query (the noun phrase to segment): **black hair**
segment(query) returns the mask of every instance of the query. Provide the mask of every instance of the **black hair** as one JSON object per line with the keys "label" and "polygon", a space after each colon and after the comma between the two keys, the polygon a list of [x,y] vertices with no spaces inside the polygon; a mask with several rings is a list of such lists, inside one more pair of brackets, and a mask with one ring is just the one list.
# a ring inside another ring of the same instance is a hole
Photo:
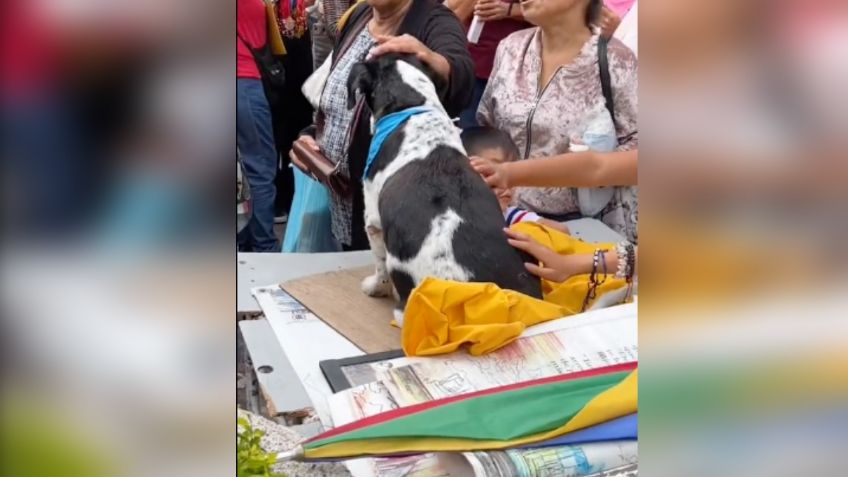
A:
{"label": "black hair", "polygon": [[587,8],[586,15],[586,24],[590,29],[594,27],[599,19],[601,14],[602,9],[604,4],[602,0],[590,0]]}
{"label": "black hair", "polygon": [[476,155],[483,149],[497,148],[503,150],[507,156],[507,161],[511,162],[520,159],[520,154],[518,148],[507,133],[501,130],[484,126],[476,126],[464,130],[461,134],[461,140],[466,151],[469,156]]}

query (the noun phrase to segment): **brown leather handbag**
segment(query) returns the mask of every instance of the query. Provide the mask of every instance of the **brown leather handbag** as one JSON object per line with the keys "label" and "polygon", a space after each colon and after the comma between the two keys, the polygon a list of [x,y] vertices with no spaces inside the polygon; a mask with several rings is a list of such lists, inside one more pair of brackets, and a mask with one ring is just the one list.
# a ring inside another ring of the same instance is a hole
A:
{"label": "brown leather handbag", "polygon": [[300,141],[294,141],[292,148],[294,153],[293,164],[305,173],[309,174],[317,181],[325,185],[336,194],[342,196],[348,196],[351,192],[349,179],[340,173],[338,164],[332,163],[324,154],[315,151]]}

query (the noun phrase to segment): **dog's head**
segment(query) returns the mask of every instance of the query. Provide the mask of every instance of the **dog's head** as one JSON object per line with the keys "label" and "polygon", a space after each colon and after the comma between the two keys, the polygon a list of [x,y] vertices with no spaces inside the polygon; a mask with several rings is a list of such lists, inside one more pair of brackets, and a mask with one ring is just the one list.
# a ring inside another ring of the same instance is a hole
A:
{"label": "dog's head", "polygon": [[356,103],[356,92],[362,94],[372,113],[373,120],[377,120],[386,115],[413,107],[427,105],[442,110],[437,90],[443,82],[437,74],[412,55],[401,55],[389,54],[367,62],[363,62],[353,65],[347,82],[348,96],[348,108],[352,108]]}

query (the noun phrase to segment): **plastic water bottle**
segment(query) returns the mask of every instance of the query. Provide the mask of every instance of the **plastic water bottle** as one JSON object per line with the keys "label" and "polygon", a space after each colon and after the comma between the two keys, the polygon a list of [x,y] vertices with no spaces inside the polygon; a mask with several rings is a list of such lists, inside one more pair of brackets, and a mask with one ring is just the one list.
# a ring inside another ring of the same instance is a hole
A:
{"label": "plastic water bottle", "polygon": [[[611,152],[617,148],[618,142],[614,123],[608,111],[604,106],[601,106],[588,115],[579,134],[571,137],[570,152],[581,152],[591,150],[601,152]],[[596,187],[594,188],[577,188],[578,202],[582,216],[593,217],[603,210],[613,197],[616,187]]]}
{"label": "plastic water bottle", "polygon": [[614,123],[607,109],[603,106],[599,106],[587,116],[580,135],[581,143],[591,150],[601,152],[610,152],[615,150],[618,146],[618,142]]}

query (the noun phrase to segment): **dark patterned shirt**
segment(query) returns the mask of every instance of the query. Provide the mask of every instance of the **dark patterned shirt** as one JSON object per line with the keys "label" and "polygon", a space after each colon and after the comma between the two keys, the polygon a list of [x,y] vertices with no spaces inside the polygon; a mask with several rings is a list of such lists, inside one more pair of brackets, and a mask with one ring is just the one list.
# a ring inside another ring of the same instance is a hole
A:
{"label": "dark patterned shirt", "polygon": [[[321,98],[320,106],[325,118],[324,128],[317,141],[321,150],[331,162],[340,164],[341,173],[349,176],[347,152],[348,142],[348,131],[356,108],[347,109],[347,79],[354,63],[363,61],[368,52],[376,43],[366,28],[363,29],[345,52],[329,76]],[[331,198],[332,232],[336,239],[343,244],[351,244],[352,204],[349,199],[333,194]]]}

